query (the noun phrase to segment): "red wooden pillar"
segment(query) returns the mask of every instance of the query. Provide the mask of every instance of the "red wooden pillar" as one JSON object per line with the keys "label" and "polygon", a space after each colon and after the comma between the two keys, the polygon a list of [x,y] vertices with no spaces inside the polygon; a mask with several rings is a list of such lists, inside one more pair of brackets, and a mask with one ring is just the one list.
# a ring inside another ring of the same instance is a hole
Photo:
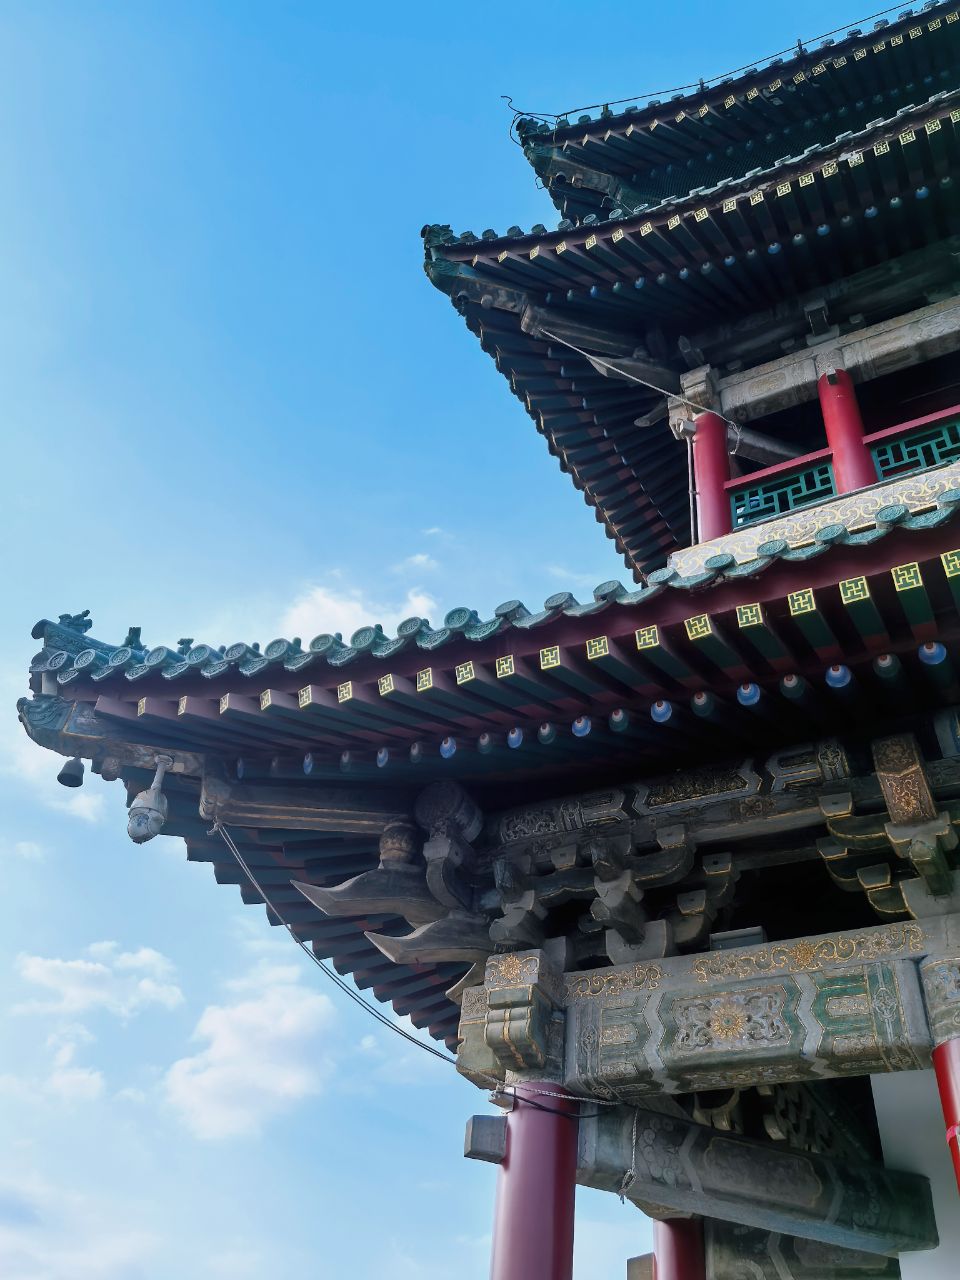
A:
{"label": "red wooden pillar", "polygon": [[946,1128],[946,1139],[949,1148],[958,1185],[960,1190],[960,1039],[955,1038],[938,1045],[933,1052],[933,1062]]}
{"label": "red wooden pillar", "polygon": [[507,1117],[506,1151],[498,1174],[492,1256],[491,1280],[572,1280],[579,1103],[574,1098],[537,1095],[536,1089],[559,1095],[565,1092],[553,1083],[532,1083],[516,1086],[514,1107]]}
{"label": "red wooden pillar", "polygon": [[654,1222],[654,1263],[653,1280],[706,1280],[703,1229],[702,1219],[678,1219]]}
{"label": "red wooden pillar", "polygon": [[730,532],[732,527],[730,499],[724,485],[730,478],[730,459],[727,442],[727,422],[717,414],[709,411],[698,414],[694,421],[695,431],[693,445],[694,469],[699,526],[697,541],[705,542]]}
{"label": "red wooden pillar", "polygon": [[877,474],[871,454],[863,440],[864,428],[852,379],[844,369],[822,374],[818,381],[818,392],[828,445],[832,451],[834,472],[837,491],[840,495],[877,483]]}

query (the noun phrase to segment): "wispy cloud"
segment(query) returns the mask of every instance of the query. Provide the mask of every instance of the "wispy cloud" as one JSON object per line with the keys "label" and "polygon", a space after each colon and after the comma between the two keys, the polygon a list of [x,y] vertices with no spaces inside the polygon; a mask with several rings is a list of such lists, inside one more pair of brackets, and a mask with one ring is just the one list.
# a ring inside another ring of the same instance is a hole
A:
{"label": "wispy cloud", "polygon": [[359,628],[379,622],[388,633],[393,633],[400,621],[411,616],[428,617],[439,609],[436,600],[420,589],[410,589],[402,599],[382,600],[357,589],[334,590],[328,585],[316,584],[305,589],[286,610],[281,621],[281,632],[288,637],[300,636],[306,644],[314,636],[321,633],[340,633],[347,641]]}
{"label": "wispy cloud", "polygon": [[577,588],[582,590],[586,589],[592,592],[593,588],[606,579],[594,572],[586,573],[575,571],[563,565],[553,564],[547,564],[546,573],[569,589]]}
{"label": "wispy cloud", "polygon": [[[69,814],[87,822],[99,822],[104,814],[104,788],[108,785],[99,778],[88,776],[83,787],[79,789],[65,788],[56,781],[56,776],[63,762],[62,758],[40,747],[29,738],[15,716],[5,715],[0,720],[0,773],[16,779],[17,785],[27,787],[39,803],[48,809]],[[0,696],[5,707],[10,707],[27,692],[26,676],[8,670],[0,673]],[[21,852],[20,856],[31,856]]]}
{"label": "wispy cloud", "polygon": [[13,1182],[0,1185],[0,1275],[14,1280],[52,1280],[69,1275],[72,1280],[126,1280],[147,1274],[144,1269],[159,1247],[161,1237],[135,1223],[130,1206],[122,1206],[115,1201],[104,1201],[63,1186],[57,1186],[22,1173]]}
{"label": "wispy cloud", "polygon": [[46,851],[43,846],[36,842],[24,840],[15,841],[5,840],[0,840],[0,858],[15,858],[27,861],[42,861],[46,855]]}
{"label": "wispy cloud", "polygon": [[183,1002],[183,994],[174,980],[174,966],[162,953],[145,947],[135,951],[121,951],[116,942],[100,942],[87,947],[81,957],[66,959],[20,953],[15,962],[16,972],[23,982],[46,993],[43,998],[31,998],[13,1007],[15,1013],[44,1013],[77,1016],[96,1011],[102,1011],[127,1019],[148,1006],[157,1005],[170,1010]]}
{"label": "wispy cloud", "polygon": [[439,568],[439,562],[434,558],[426,553],[420,552],[411,555],[391,567],[394,573],[432,572]]}
{"label": "wispy cloud", "polygon": [[166,1100],[193,1135],[206,1140],[257,1135],[267,1119],[322,1091],[334,1067],[328,1039],[336,1017],[330,998],[301,984],[299,967],[265,961],[255,966],[247,976],[228,984],[229,1002],[208,1005],[199,1018],[192,1038],[204,1045],[196,1053],[173,1062],[162,1083]]}

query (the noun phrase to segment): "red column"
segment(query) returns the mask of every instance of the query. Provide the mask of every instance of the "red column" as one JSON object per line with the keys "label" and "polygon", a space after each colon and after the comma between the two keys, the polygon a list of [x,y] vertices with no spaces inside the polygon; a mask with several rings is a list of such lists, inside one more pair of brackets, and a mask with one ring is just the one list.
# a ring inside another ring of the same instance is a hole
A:
{"label": "red column", "polygon": [[702,1219],[696,1218],[654,1221],[654,1265],[653,1280],[706,1280]]}
{"label": "red column", "polygon": [[833,463],[837,492],[843,494],[875,484],[877,476],[872,457],[863,440],[864,428],[852,380],[845,370],[822,374],[818,381],[818,391],[828,444],[833,454]]}
{"label": "red column", "polygon": [[498,1174],[492,1256],[491,1280],[572,1280],[573,1267],[574,1218],[579,1104],[572,1098],[537,1095],[538,1088],[553,1094],[564,1092],[554,1084],[533,1082],[516,1087],[514,1108],[507,1116],[506,1152]]}
{"label": "red column", "polygon": [[960,1189],[960,1039],[950,1039],[933,1050],[933,1062],[946,1128],[946,1138],[953,1163],[955,1175]]}
{"label": "red column", "polygon": [[730,532],[732,527],[730,499],[724,485],[730,478],[730,459],[727,442],[727,423],[715,412],[705,412],[698,415],[694,422],[695,430],[693,446],[695,483],[696,488],[699,527],[697,541],[704,542]]}

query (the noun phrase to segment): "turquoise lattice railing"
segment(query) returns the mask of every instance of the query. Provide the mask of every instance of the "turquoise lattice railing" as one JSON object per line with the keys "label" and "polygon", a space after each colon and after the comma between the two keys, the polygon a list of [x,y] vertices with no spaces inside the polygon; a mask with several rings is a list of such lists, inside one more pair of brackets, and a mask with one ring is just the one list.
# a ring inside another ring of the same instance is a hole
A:
{"label": "turquoise lattice railing", "polygon": [[960,458],[960,418],[928,427],[900,437],[874,444],[871,451],[879,480],[928,469]]}
{"label": "turquoise lattice railing", "polygon": [[732,511],[733,527],[737,528],[789,512],[801,507],[826,501],[836,495],[836,490],[832,462],[826,461],[784,474],[771,477],[762,482],[751,485],[747,476],[743,485],[732,492],[730,497]]}

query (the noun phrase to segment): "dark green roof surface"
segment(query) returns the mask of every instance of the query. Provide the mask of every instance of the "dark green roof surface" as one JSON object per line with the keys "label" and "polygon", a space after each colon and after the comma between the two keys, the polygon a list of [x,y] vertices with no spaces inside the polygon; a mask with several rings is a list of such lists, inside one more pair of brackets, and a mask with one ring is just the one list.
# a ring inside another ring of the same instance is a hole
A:
{"label": "dark green roof surface", "polygon": [[[671,550],[690,541],[686,457],[663,421],[643,422],[665,399],[657,389],[606,376],[563,341],[563,323],[595,336],[573,344],[596,355],[628,359],[645,346],[674,382],[654,384],[676,392],[690,350],[703,353],[699,361],[720,367],[732,355],[716,345],[717,332],[755,316],[759,334],[770,333],[770,351],[751,351],[750,364],[781,356],[783,333],[777,331],[783,306],[794,307],[798,343],[810,332],[802,301],[831,294],[831,322],[860,327],[925,304],[931,290],[955,292],[957,276],[952,238],[960,229],[956,159],[960,154],[960,90],[953,90],[775,164],[640,212],[622,210],[555,231],[455,236],[448,226],[425,227],[426,273],[438,289],[447,294],[499,368],[637,577],[661,566]],[[902,259],[896,307],[883,312],[892,278],[882,268]],[[759,322],[780,307],[777,325]],[[907,255],[926,255],[921,271]]]}
{"label": "dark green roof surface", "polygon": [[626,192],[634,196],[630,203],[685,195],[689,189],[742,173],[745,167],[766,167],[776,159],[893,113],[901,106],[928,98],[935,91],[956,87],[960,78],[960,23],[955,3],[931,3],[916,11],[907,9],[891,19],[881,18],[870,28],[797,45],[789,54],[698,85],[693,91],[646,103],[558,117],[517,115],[516,129],[530,160],[563,215],[576,218],[613,207]]}

